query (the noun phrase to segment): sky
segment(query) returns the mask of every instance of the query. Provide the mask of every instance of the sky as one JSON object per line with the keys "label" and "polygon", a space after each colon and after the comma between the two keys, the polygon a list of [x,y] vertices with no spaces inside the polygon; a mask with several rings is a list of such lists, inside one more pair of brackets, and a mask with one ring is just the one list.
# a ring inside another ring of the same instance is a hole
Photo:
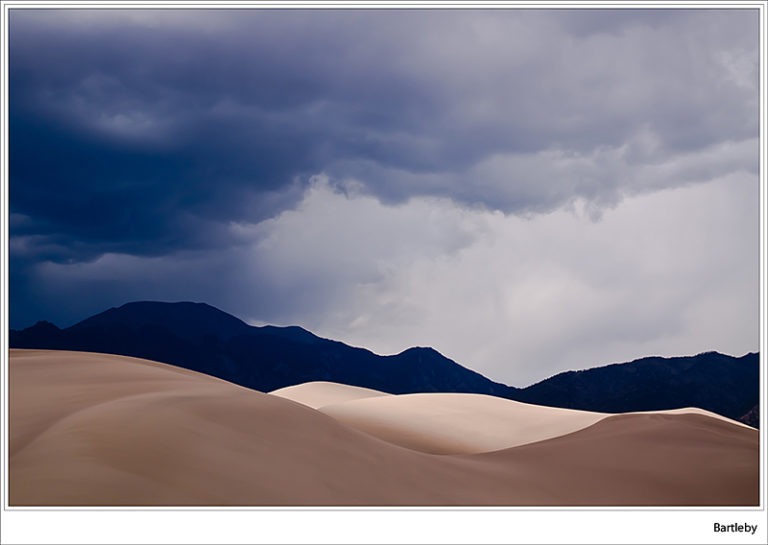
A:
{"label": "sky", "polygon": [[9,22],[9,326],[20,329],[46,319],[64,328],[107,308],[135,300],[204,301],[253,324],[300,325],[320,335],[389,355],[413,346],[432,346],[446,356],[497,381],[521,387],[562,372],[654,355],[691,355],[712,349],[738,356],[759,348],[758,10],[520,10],[13,10]]}

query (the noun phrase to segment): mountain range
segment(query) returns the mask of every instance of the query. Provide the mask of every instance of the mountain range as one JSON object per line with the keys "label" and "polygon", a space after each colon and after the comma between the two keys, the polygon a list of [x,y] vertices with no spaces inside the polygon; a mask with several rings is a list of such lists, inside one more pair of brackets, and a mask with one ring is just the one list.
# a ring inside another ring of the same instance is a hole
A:
{"label": "mountain range", "polygon": [[457,392],[487,394],[535,404],[613,413],[671,409],[693,405],[758,427],[759,361],[757,352],[735,357],[713,352],[674,358],[651,357],[580,371],[564,372],[525,388],[518,388],[495,382],[447,358],[432,348],[412,347],[396,355],[380,356],[366,349],[319,337],[300,327],[252,326],[235,317],[204,303],[133,302],[102,312],[63,330],[44,320],[24,330],[10,330],[9,347],[89,351],[137,357],[163,362],[211,375],[255,390],[268,391],[310,381],[328,381],[370,388],[396,394],[431,392]]}

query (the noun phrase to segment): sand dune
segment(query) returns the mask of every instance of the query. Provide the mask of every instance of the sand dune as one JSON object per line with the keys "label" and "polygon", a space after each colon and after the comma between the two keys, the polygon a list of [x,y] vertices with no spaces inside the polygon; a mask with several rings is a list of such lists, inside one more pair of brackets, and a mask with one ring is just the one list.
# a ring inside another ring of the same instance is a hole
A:
{"label": "sand dune", "polygon": [[472,461],[494,464],[500,469],[506,467],[524,467],[524,485],[548,493],[547,502],[569,505],[757,505],[759,501],[759,477],[758,433],[721,420],[697,414],[630,414],[610,416],[583,430],[550,440],[473,456]]}
{"label": "sand dune", "polygon": [[[642,414],[611,416],[581,430],[542,441],[481,454],[434,455],[398,446],[347,426],[324,413],[280,397],[253,391],[204,375],[144,360],[86,353],[12,350],[10,361],[10,504],[18,505],[756,505],[758,501],[758,432],[704,415]],[[391,399],[383,395],[370,401]]]}
{"label": "sand dune", "polygon": [[694,407],[685,407],[687,408],[671,409],[667,410],[651,411],[628,413],[626,414],[636,414],[640,415],[647,414],[665,414],[672,415],[695,414],[715,418],[731,424],[743,427],[749,429],[757,429],[743,423],[726,417],[710,411]]}
{"label": "sand dune", "polygon": [[560,436],[589,426],[606,417],[606,414],[531,405],[487,395],[473,394],[424,393],[362,399],[321,407],[320,411],[349,426],[354,427],[390,442],[413,449],[434,454],[461,454],[493,451]]}
{"label": "sand dune", "polygon": [[270,394],[289,399],[313,408],[318,408],[328,405],[336,404],[366,398],[384,396],[391,396],[391,394],[372,389],[330,382],[316,381],[283,388],[270,392]]}
{"label": "sand dune", "polygon": [[[380,397],[367,397],[325,405],[314,405],[322,412],[345,424],[395,444],[432,454],[462,454],[487,452],[522,445],[556,437],[588,427],[612,414],[533,405],[486,395],[472,394],[425,393]],[[716,418],[749,429],[753,428],[714,413],[697,408],[691,408],[633,413],[638,415],[653,414],[667,414],[672,415],[695,414]]]}

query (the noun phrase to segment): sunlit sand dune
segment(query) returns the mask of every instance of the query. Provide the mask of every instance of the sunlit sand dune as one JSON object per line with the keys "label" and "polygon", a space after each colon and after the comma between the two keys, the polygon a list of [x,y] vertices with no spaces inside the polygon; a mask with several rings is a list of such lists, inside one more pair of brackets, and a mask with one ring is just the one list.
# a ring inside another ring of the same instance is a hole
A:
{"label": "sunlit sand dune", "polygon": [[[553,438],[585,428],[612,414],[533,405],[486,395],[446,393],[423,393],[381,397],[366,397],[327,405],[315,404],[316,408],[345,424],[395,444],[433,454],[459,454],[487,452]],[[722,420],[738,426],[753,429],[741,423],[705,410],[692,408],[644,412],[632,414],[667,414],[672,415],[697,414]]]}
{"label": "sunlit sand dune", "polygon": [[487,395],[471,394],[425,393],[361,399],[333,405],[324,406],[320,410],[341,422],[393,443],[424,452],[439,454],[454,454],[477,453],[502,449],[560,436],[589,426],[606,417],[607,414],[530,405]]}
{"label": "sunlit sand dune", "polygon": [[330,382],[316,381],[283,388],[270,392],[270,394],[289,399],[308,406],[314,408],[365,398],[384,396],[391,396],[391,394],[372,389]]}
{"label": "sunlit sand dune", "polygon": [[[202,374],[143,360],[106,355],[56,351],[12,350],[10,360],[10,436],[9,485],[11,505],[561,505],[756,505],[758,501],[758,431],[700,414],[632,414],[607,417],[582,429],[553,438],[480,454],[434,455],[394,444],[343,424],[327,414],[279,396],[253,391]],[[396,396],[379,396],[368,400],[385,400]]]}

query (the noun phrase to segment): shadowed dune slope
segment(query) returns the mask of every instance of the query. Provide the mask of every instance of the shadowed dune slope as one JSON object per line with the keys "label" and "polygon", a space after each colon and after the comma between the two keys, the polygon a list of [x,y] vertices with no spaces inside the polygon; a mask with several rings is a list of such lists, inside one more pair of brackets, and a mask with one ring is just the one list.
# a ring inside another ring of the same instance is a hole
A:
{"label": "shadowed dune slope", "polygon": [[364,398],[384,396],[391,396],[391,394],[372,389],[324,381],[316,381],[283,388],[270,392],[270,394],[295,401],[316,409],[328,405],[341,403]]}
{"label": "shadowed dune slope", "polygon": [[483,454],[438,456],[403,448],[350,428],[320,412],[290,400],[249,390],[208,376],[144,360],[99,354],[12,350],[10,362],[10,505],[599,505],[755,505],[758,500],[758,432],[702,415],[630,415],[609,417],[588,428],[553,439]]}
{"label": "shadowed dune slope", "polygon": [[473,456],[472,460],[502,466],[525,467],[525,486],[529,485],[549,494],[549,501],[566,505],[759,505],[759,440],[757,430],[735,425],[725,421],[698,414],[635,413],[608,417],[594,425],[574,433],[553,439],[512,448]]}

